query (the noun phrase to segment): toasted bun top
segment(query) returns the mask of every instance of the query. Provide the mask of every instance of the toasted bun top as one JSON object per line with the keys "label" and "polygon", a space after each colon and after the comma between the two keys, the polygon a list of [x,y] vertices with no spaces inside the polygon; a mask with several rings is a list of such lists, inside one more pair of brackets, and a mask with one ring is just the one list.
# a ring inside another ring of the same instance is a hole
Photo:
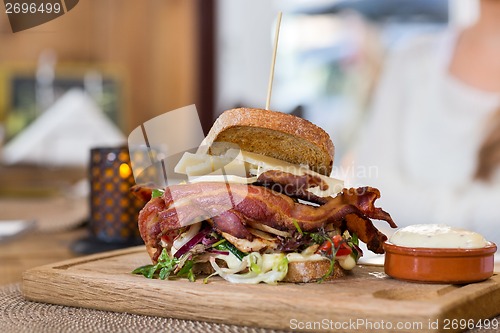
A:
{"label": "toasted bun top", "polygon": [[[294,164],[306,164],[311,169],[321,174],[329,176],[332,170],[334,154],[334,146],[329,136],[323,129],[304,119],[289,114],[261,109],[247,108],[239,108],[226,111],[220,115],[213,125],[204,142],[210,148],[209,153],[214,154],[221,154],[226,150],[236,145],[239,149],[279,159]],[[213,148],[213,143],[217,143],[217,152]]]}

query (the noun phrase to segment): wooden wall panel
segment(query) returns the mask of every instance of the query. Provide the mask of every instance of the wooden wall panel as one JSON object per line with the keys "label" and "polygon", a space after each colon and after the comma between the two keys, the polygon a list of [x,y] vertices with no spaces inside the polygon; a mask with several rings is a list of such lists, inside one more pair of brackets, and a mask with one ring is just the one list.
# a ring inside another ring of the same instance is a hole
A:
{"label": "wooden wall panel", "polygon": [[[73,10],[55,20],[34,28],[14,34],[4,29],[0,32],[0,66],[8,66],[14,63],[35,66],[41,52],[46,49],[56,50],[59,64],[82,64],[86,66],[112,65],[120,69],[126,79],[126,93],[123,113],[125,134],[146,120],[170,110],[190,104],[196,103],[198,98],[197,83],[198,64],[197,59],[197,0],[86,0],[80,2]],[[6,15],[0,15],[0,26],[5,27]]]}

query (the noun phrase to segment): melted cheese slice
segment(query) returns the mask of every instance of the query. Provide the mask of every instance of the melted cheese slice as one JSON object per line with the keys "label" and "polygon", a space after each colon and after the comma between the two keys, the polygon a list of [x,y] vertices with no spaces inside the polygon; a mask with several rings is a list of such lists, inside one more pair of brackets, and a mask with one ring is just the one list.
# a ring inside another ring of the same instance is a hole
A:
{"label": "melted cheese slice", "polygon": [[[308,189],[309,192],[320,197],[334,196],[342,190],[344,186],[343,181],[316,173],[303,165],[298,166],[290,163],[273,158],[249,152],[233,149],[229,149],[224,156],[215,156],[203,154],[195,154],[186,152],[175,167],[174,172],[182,174],[186,174],[192,183],[201,182],[224,182],[244,184],[249,184],[255,182],[260,174],[266,171],[273,170],[279,170],[299,176],[308,174],[319,178],[328,185],[328,190],[322,190],[318,187],[313,187]],[[248,170],[254,177],[246,177]]]}

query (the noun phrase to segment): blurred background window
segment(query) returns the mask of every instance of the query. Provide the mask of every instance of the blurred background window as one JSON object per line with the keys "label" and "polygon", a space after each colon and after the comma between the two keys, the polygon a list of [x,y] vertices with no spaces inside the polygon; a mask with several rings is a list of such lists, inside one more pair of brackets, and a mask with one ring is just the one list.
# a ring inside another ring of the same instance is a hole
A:
{"label": "blurred background window", "polygon": [[215,110],[219,113],[228,108],[239,105],[264,108],[272,48],[273,27],[277,11],[283,11],[271,109],[294,113],[312,121],[327,130],[336,144],[336,157],[338,161],[349,148],[365,116],[367,107],[386,54],[412,36],[444,29],[451,25],[467,25],[477,13],[476,0],[311,0],[274,1],[260,0],[244,1],[218,0],[217,24],[218,50],[217,73],[218,93]]}

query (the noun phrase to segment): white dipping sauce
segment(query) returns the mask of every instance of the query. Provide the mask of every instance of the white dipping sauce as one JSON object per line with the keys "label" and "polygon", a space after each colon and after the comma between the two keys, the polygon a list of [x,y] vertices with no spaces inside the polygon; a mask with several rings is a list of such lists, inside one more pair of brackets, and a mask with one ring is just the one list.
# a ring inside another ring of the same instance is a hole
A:
{"label": "white dipping sauce", "polygon": [[421,224],[419,225],[413,225],[400,229],[393,234],[389,241],[396,245],[406,247],[429,248],[459,248],[468,249],[485,247],[488,243],[488,242],[483,236],[478,233],[459,228],[454,228],[446,225],[436,224]]}

